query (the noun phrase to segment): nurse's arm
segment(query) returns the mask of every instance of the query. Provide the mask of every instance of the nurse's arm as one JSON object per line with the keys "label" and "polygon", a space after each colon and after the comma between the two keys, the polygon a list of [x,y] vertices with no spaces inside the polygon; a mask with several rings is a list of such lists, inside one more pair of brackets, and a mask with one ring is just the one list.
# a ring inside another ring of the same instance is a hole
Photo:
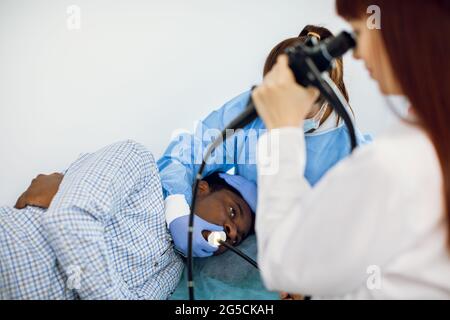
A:
{"label": "nurse's arm", "polygon": [[[163,155],[157,162],[163,187],[164,196],[166,200],[166,207],[171,209],[166,210],[166,220],[168,224],[176,218],[189,214],[189,210],[192,199],[192,187],[195,177],[199,170],[203,156],[211,142],[212,135],[218,136],[225,126],[245,109],[248,100],[250,96],[250,92],[245,92],[227,103],[219,109],[209,114],[204,120],[199,122],[194,134],[185,133],[179,135],[171,142]],[[224,148],[219,148],[204,169],[204,176],[219,171],[225,172],[235,166],[234,162],[230,158],[234,150],[228,150],[224,144]],[[225,155],[226,161],[223,161]]]}
{"label": "nurse's arm", "polygon": [[[333,169],[312,189],[303,176],[305,165],[305,146],[303,132],[296,128],[284,128],[279,130],[274,130],[260,138],[258,145],[258,208],[256,223],[258,242],[259,263],[265,284],[269,289],[274,290],[301,293],[307,295],[340,295],[348,293],[365,284],[369,276],[368,271],[371,266],[383,267],[405,244],[402,239],[409,239],[402,228],[406,212],[390,207],[391,203],[387,199],[395,198],[402,188],[396,181],[392,181],[389,164],[382,166],[369,150],[357,150],[355,154],[344,160]],[[389,212],[396,212],[395,216],[387,216]]]}

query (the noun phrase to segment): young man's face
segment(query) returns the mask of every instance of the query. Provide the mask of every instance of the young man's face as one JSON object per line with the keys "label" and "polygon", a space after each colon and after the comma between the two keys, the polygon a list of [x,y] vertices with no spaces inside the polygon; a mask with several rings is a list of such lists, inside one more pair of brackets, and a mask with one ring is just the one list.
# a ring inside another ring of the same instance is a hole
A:
{"label": "young man's face", "polygon": [[[227,237],[227,242],[234,246],[239,245],[248,235],[252,229],[253,219],[253,215],[250,208],[243,198],[231,191],[224,189],[219,191],[211,192],[207,182],[201,180],[199,187],[196,206],[196,214],[201,218],[209,222],[223,227]],[[220,246],[218,251],[214,254],[220,254],[226,251],[226,247]],[[203,232],[206,239],[210,232]]]}

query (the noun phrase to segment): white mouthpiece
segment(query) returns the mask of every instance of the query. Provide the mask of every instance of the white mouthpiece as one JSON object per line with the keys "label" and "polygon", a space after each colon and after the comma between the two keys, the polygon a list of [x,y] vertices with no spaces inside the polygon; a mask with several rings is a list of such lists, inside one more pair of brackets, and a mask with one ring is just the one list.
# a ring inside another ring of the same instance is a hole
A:
{"label": "white mouthpiece", "polygon": [[222,240],[222,241],[226,241],[226,233],[222,231],[218,232],[211,232],[209,236],[208,237],[208,242],[210,245],[218,247],[220,245],[219,241]]}

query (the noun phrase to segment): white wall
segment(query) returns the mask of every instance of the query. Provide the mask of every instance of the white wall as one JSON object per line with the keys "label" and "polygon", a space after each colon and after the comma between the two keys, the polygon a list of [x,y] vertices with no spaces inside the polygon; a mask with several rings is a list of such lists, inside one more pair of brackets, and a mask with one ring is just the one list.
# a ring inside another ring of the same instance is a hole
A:
{"label": "white wall", "polygon": [[[131,138],[145,144],[159,157],[168,142],[173,130],[179,128],[192,129],[195,121],[260,80],[264,59],[273,45],[285,38],[297,35],[305,24],[312,23],[324,25],[338,32],[347,25],[334,14],[334,0],[244,0],[70,0],[0,0],[0,204],[12,205],[35,175],[63,169],[81,152],[88,152],[115,141]],[[347,58],[346,73],[352,101],[361,128],[375,134],[381,131],[389,120],[388,112],[383,106],[375,85],[369,79],[361,64]],[[67,7],[73,3],[81,8],[81,30],[67,29]]]}

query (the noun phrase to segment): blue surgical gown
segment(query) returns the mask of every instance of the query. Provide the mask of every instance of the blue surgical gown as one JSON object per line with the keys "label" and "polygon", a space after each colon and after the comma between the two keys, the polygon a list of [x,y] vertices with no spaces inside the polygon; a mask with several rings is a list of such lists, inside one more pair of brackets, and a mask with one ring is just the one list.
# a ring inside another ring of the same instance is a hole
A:
{"label": "blue surgical gown", "polygon": [[[183,194],[190,205],[192,198],[192,187],[195,176],[199,169],[202,158],[206,152],[208,146],[232,120],[245,110],[251,93],[247,91],[228,102],[224,106],[208,115],[204,120],[199,123],[194,134],[185,133],[178,136],[172,141],[158,163],[165,198],[170,195]],[[255,157],[256,151],[256,141],[266,128],[261,119],[257,119],[244,128],[234,136],[230,138],[215,152],[206,166],[203,177],[217,171],[224,172],[234,168],[235,173],[257,183],[257,178]],[[341,124],[332,129],[316,133],[305,135],[307,151],[307,162],[304,175],[313,187],[327,171],[342,159],[349,155],[351,148],[350,140],[346,126]],[[356,129],[358,145],[365,144],[371,140],[368,136],[364,136]]]}

